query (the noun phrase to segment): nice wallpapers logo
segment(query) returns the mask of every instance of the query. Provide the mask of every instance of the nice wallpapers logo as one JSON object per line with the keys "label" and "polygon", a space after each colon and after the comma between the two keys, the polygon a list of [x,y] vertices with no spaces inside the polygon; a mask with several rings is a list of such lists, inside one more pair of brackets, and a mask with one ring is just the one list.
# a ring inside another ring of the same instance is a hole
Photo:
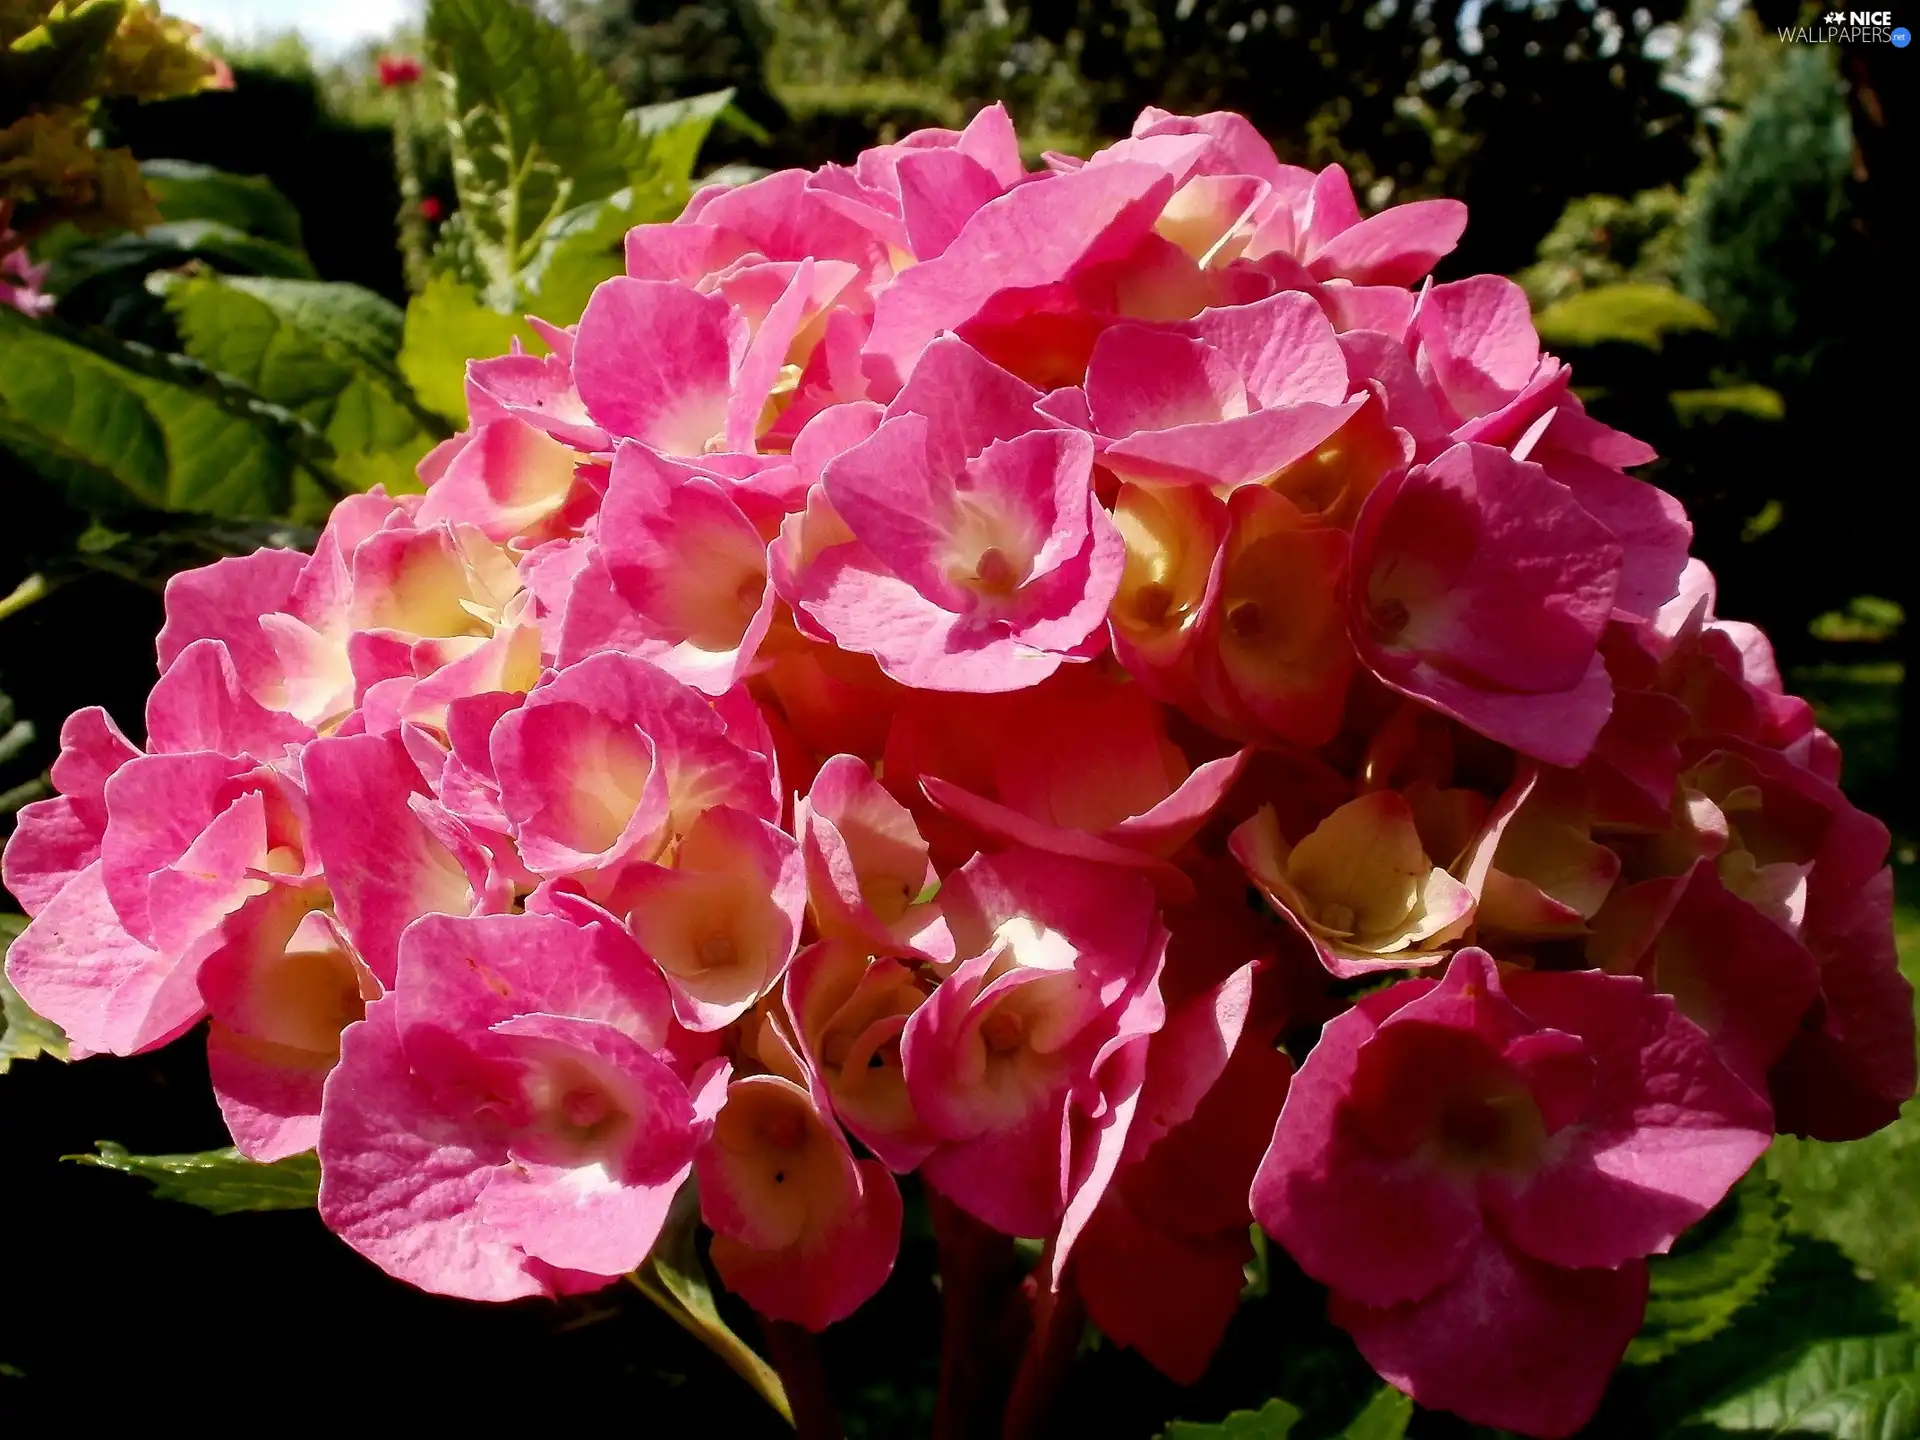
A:
{"label": "nice wallpapers logo", "polygon": [[1908,28],[1894,24],[1891,10],[1839,11],[1825,12],[1817,25],[1777,27],[1777,36],[1783,42],[1819,44],[1848,43],[1888,43],[1897,48],[1906,48],[1912,39]]}

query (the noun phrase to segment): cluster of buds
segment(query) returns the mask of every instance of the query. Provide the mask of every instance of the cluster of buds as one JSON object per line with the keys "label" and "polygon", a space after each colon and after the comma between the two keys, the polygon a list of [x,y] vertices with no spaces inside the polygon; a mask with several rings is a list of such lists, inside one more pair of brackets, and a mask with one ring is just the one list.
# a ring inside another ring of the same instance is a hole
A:
{"label": "cluster of buds", "polygon": [[721,1279],[767,1317],[819,1329],[854,1311],[894,1265],[907,1172],[984,1227],[1046,1242],[1035,1281],[1178,1381],[1198,1379],[1236,1309],[1254,1220],[1330,1291],[1332,1315],[1395,1386],[1482,1423],[1556,1436],[1584,1422],[1642,1316],[1647,1260],[1717,1204],[1780,1129],[1839,1139],[1884,1125],[1915,1086],[1911,1006],[1891,948],[1887,834],[1835,788],[1839,756],[1750,627],[1718,618],[1680,505],[1627,472],[1652,452],[1586,414],[1507,279],[1430,280],[1467,218],[1444,199],[1362,216],[1343,171],[1286,167],[1240,116],[1143,113],[1129,140],[1029,173],[1001,109],[828,166],[700,192],[677,222],[640,227],[575,328],[535,327],[548,348],[470,366],[470,427],[423,463],[424,494],[343,501],[310,555],[268,549],[174,578],[141,750],[96,709],[68,721],[52,799],[24,811],[5,878],[34,918],[8,960],[12,983],[83,1052],[137,1053],[207,1021],[212,1081],[237,1146],[262,1161],[317,1147],[324,1222],[389,1274],[431,1291],[490,1300],[592,1289],[642,1264],[690,1179]]}

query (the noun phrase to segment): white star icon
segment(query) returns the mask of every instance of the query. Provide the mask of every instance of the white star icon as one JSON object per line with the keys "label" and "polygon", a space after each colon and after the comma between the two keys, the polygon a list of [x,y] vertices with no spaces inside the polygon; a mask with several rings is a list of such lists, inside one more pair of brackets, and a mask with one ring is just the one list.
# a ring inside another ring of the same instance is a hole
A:
{"label": "white star icon", "polygon": [[1833,25],[1837,25],[1843,22],[1844,16],[1842,12],[1830,12],[1825,15],[1824,19],[1827,24]]}

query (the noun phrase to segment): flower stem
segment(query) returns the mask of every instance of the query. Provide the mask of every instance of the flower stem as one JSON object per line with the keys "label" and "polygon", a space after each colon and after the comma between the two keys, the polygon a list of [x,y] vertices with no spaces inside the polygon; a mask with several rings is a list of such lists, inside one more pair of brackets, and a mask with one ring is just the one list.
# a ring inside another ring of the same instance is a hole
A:
{"label": "flower stem", "polygon": [[1062,1382],[1076,1354],[1085,1326],[1085,1308],[1070,1272],[1063,1278],[1061,1289],[1055,1292],[1050,1286],[1052,1242],[1025,1284],[1032,1312],[1032,1327],[1007,1406],[1002,1440],[1034,1440],[1054,1432],[1052,1414]]}
{"label": "flower stem", "polygon": [[423,190],[415,146],[419,112],[410,85],[398,92],[396,120],[393,131],[395,170],[401,201],[397,222],[406,284],[410,294],[420,294],[430,278],[430,241],[425,217],[421,209]]}
{"label": "flower stem", "polygon": [[995,1434],[1024,1332],[1024,1320],[1018,1300],[1020,1268],[1012,1238],[997,1233],[930,1188],[926,1195],[937,1241],[943,1305],[941,1373],[932,1440],[973,1440]]}
{"label": "flower stem", "polygon": [[764,1328],[769,1354],[786,1392],[799,1440],[842,1440],[844,1431],[830,1391],[814,1334],[789,1322],[766,1321]]}

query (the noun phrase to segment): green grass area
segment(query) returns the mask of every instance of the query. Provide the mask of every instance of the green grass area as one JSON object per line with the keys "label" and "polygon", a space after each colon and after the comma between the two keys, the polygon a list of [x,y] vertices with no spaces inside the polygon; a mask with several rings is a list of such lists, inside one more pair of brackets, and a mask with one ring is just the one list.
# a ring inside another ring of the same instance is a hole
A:
{"label": "green grass area", "polygon": [[[1797,1228],[1833,1241],[1856,1263],[1863,1277],[1879,1283],[1910,1324],[1920,1324],[1920,1101],[1909,1102],[1897,1123],[1867,1138],[1843,1144],[1826,1144],[1787,1137],[1779,1138],[1763,1163],[1792,1206],[1791,1223]],[[1898,891],[1896,930],[1903,971],[1920,991],[1920,874],[1908,852],[1904,863],[1895,862]]]}

